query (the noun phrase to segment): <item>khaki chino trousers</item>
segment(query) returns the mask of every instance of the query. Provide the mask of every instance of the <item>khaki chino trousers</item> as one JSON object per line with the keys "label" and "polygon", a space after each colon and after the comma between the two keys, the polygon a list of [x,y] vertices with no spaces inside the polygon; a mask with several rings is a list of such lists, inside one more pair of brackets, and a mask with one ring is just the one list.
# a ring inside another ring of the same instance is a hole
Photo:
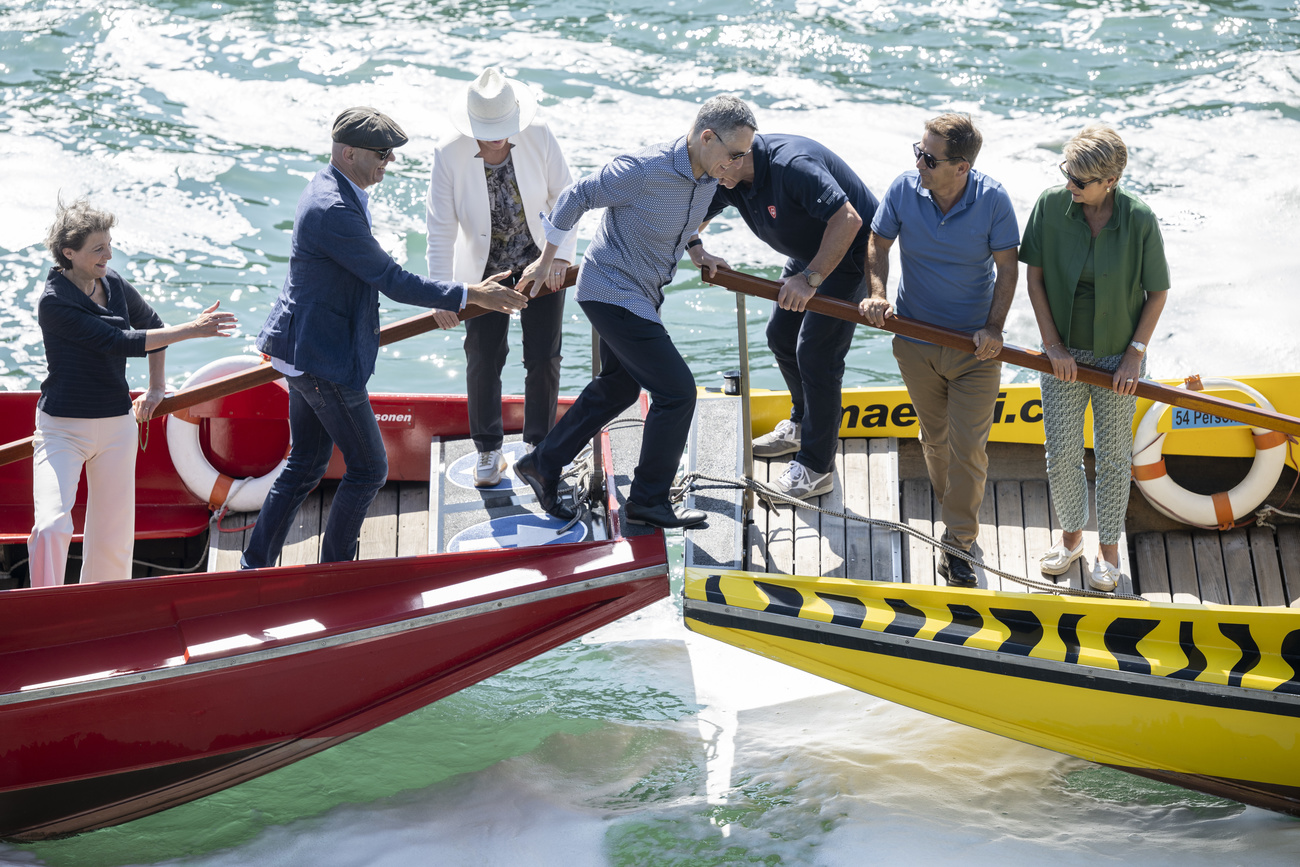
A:
{"label": "khaki chino trousers", "polygon": [[993,412],[1001,384],[1001,362],[978,360],[973,354],[955,349],[894,337],[892,350],[919,419],[920,441],[933,490],[941,506],[945,528],[942,541],[968,551],[976,539],[979,531],[978,512],[984,496],[988,462],[986,446],[993,422]]}

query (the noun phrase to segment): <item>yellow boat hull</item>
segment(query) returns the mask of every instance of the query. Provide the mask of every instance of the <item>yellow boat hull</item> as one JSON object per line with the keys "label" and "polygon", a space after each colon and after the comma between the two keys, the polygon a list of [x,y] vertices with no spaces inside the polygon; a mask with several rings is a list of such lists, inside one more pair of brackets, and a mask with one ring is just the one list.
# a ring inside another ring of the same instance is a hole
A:
{"label": "yellow boat hull", "polygon": [[685,623],[694,631],[874,695],[991,732],[1128,771],[1278,811],[1300,816],[1300,615],[1286,609],[1186,605],[971,590],[904,584],[687,568],[685,592]]}

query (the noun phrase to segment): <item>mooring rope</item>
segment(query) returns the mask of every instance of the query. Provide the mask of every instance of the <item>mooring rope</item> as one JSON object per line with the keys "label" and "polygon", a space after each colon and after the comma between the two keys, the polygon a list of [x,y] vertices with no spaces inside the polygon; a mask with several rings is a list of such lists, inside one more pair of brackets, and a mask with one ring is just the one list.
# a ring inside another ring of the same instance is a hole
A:
{"label": "mooring rope", "polygon": [[694,484],[701,479],[728,487],[752,491],[774,509],[778,502],[848,521],[855,521],[904,533],[995,575],[1035,590],[1060,595],[1145,601],[1141,596],[1068,587],[1015,575],[981,562],[968,553],[919,531],[909,525],[885,519],[872,518],[846,512],[823,508],[789,496],[762,482],[747,478],[729,479],[692,471],[684,476],[680,485],[674,488],[672,502],[681,501],[688,492],[704,489]]}

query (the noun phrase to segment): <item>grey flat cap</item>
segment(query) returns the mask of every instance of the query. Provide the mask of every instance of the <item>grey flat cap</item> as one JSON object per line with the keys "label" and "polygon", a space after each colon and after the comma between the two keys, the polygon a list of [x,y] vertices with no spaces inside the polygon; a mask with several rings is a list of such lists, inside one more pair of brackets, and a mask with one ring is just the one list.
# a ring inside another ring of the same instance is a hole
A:
{"label": "grey flat cap", "polygon": [[350,146],[380,150],[388,148],[400,147],[408,142],[408,138],[399,125],[389,117],[373,108],[362,106],[347,109],[339,115],[333,125],[332,138],[334,142]]}

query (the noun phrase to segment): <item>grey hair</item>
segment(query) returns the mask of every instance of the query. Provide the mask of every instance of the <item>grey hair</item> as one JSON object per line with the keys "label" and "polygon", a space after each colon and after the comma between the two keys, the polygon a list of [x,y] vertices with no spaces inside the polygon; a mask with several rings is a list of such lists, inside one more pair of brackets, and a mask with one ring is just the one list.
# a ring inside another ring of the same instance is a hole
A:
{"label": "grey hair", "polygon": [[66,270],[72,268],[72,262],[62,253],[65,248],[80,252],[90,235],[100,232],[108,232],[116,223],[116,218],[112,213],[93,208],[86,197],[79,198],[70,204],[65,205],[60,197],[58,201],[55,221],[49,229],[44,243],[59,267]]}
{"label": "grey hair", "polygon": [[747,104],[734,94],[722,94],[706,100],[699,110],[691,130],[692,134],[698,134],[707,128],[725,137],[743,127],[756,131],[758,127],[754,114]]}
{"label": "grey hair", "polygon": [[1122,176],[1127,164],[1127,148],[1120,136],[1110,127],[1096,122],[1084,128],[1064,145],[1063,154],[1073,173],[1082,180],[1102,179]]}

